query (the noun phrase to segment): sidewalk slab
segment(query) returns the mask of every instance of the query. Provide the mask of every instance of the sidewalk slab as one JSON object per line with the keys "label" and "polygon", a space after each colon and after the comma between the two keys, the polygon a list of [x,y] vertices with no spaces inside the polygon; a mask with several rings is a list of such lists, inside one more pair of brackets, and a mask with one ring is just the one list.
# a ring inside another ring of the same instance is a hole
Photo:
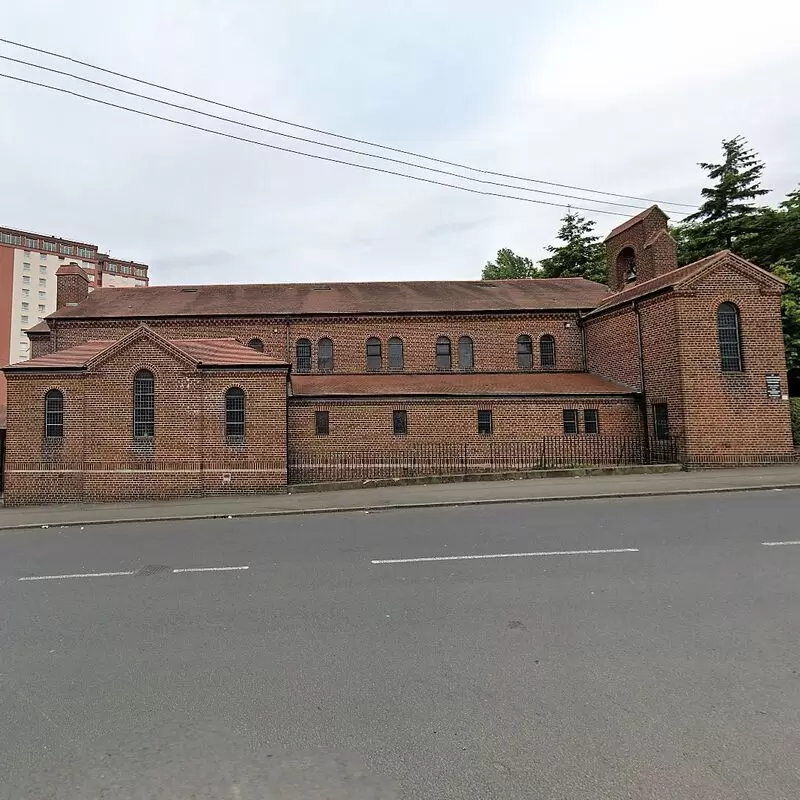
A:
{"label": "sidewalk slab", "polygon": [[104,504],[74,504],[0,509],[0,530],[21,530],[46,526],[107,524],[123,522],[142,522],[358,511],[379,511],[389,509],[613,498],[800,488],[800,464],[748,468],[651,474],[620,474],[591,477],[566,477],[349,489],[300,494],[183,498],[179,500]]}

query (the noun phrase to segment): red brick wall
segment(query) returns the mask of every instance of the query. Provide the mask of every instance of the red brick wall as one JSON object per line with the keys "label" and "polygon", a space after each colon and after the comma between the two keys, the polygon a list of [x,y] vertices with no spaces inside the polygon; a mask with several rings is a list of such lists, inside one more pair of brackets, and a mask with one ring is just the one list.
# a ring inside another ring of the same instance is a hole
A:
{"label": "red brick wall", "polygon": [[70,305],[77,305],[88,297],[89,290],[89,276],[81,267],[74,263],[60,267],[56,275],[57,295],[56,305],[57,309]]}
{"label": "red brick wall", "polygon": [[30,343],[30,358],[35,358],[41,355],[49,354],[52,350],[51,344],[50,334],[43,334],[27,335]]}
{"label": "red brick wall", "polygon": [[[222,320],[148,320],[148,325],[166,338],[235,338],[247,344],[253,337],[264,341],[264,352],[275,358],[289,358],[296,368],[296,341],[303,337],[312,341],[312,370],[316,371],[318,340],[328,336],[334,341],[334,367],[337,372],[364,372],[366,368],[365,344],[368,337],[378,336],[382,342],[384,369],[388,371],[388,338],[398,335],[404,342],[405,372],[435,372],[435,344],[439,335],[451,338],[454,370],[458,363],[458,338],[467,335],[474,340],[475,371],[516,371],[516,337],[521,334],[531,335],[534,345],[534,367],[539,365],[538,339],[545,334],[553,335],[556,346],[556,370],[583,370],[583,354],[581,336],[575,313],[559,315],[530,313],[521,315],[484,315],[399,317],[383,316],[369,317],[286,320],[245,320],[233,318]],[[55,319],[55,349],[61,350],[93,339],[118,339],[139,325],[139,320],[94,323]]]}
{"label": "red brick wall", "polygon": [[[682,378],[685,401],[687,452],[691,459],[710,461],[787,454],[793,451],[788,400],[770,400],[766,392],[766,375],[777,374],[786,393],[787,381],[780,313],[780,295],[763,293],[756,281],[731,268],[720,268],[695,286],[692,293],[676,298],[682,365]],[[717,307],[724,302],[733,302],[740,311],[742,339],[743,373],[725,373],[721,371],[716,319]]]}
{"label": "red brick wall", "polygon": [[[563,437],[562,409],[599,409],[600,434],[608,436],[636,436],[639,432],[639,417],[635,403],[629,398],[565,398],[538,399],[442,399],[426,398],[387,400],[364,399],[317,402],[311,400],[291,398],[289,408],[289,434],[290,450],[300,448],[320,451],[353,448],[402,448],[418,444],[445,442],[521,441],[553,436]],[[394,436],[392,432],[392,412],[395,408],[408,410],[408,436]],[[493,435],[489,437],[477,434],[477,413],[479,409],[493,410]],[[326,436],[315,436],[314,411],[329,410],[330,434]]]}
{"label": "red brick wall", "polygon": [[618,291],[626,287],[626,264],[617,264],[620,253],[627,248],[631,248],[635,253],[637,265],[637,282],[641,283],[677,268],[677,257],[675,244],[668,232],[666,216],[657,208],[620,233],[609,237],[605,242],[608,264],[608,285],[613,291]]}
{"label": "red brick wall", "polygon": [[629,306],[584,321],[588,371],[639,390],[640,386],[640,371],[638,359],[638,339],[635,313]]}
{"label": "red brick wall", "polygon": [[676,300],[674,294],[666,294],[642,301],[637,304],[641,320],[643,357],[649,436],[654,439],[653,404],[668,404],[669,426],[671,436],[684,438],[684,412],[685,400],[683,392],[683,365],[680,348],[683,344],[678,335]]}
{"label": "red brick wall", "polygon": [[[94,501],[156,498],[190,494],[280,490],[286,483],[286,418],[285,414],[286,374],[283,370],[251,372],[198,371],[150,338],[139,339],[85,373],[58,373],[46,376],[11,374],[9,382],[9,431],[7,453],[5,502],[9,505],[74,500]],[[132,387],[134,374],[141,368],[154,373],[156,389],[156,434],[151,445],[132,439]],[[224,392],[231,386],[239,386],[246,392],[246,434],[244,443],[227,443],[224,434]],[[53,387],[63,391],[65,402],[65,435],[61,441],[44,440],[44,394]]]}

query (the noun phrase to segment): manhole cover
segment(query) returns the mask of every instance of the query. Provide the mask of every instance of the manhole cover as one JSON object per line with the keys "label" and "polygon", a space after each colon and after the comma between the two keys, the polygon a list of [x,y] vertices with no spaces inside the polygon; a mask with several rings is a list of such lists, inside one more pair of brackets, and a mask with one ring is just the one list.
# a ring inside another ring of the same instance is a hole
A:
{"label": "manhole cover", "polygon": [[144,565],[136,574],[139,576],[146,576],[158,574],[171,571],[171,567],[166,565]]}

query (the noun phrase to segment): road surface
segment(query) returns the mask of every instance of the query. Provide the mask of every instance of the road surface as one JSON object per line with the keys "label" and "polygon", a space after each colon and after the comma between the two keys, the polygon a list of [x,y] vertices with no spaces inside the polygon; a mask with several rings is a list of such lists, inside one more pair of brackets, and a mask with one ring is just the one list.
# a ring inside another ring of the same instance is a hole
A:
{"label": "road surface", "polygon": [[770,492],[288,517],[59,528],[0,533],[0,798],[227,800],[439,798],[599,798],[796,800],[800,789],[800,490]]}

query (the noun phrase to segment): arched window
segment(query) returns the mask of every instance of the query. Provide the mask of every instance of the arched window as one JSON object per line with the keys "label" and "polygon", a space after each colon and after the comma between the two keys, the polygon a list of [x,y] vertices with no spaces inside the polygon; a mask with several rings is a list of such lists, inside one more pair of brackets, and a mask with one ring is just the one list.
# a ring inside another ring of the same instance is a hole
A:
{"label": "arched window", "polygon": [[369,337],[366,342],[366,366],[368,371],[380,371],[382,368],[382,351],[381,340],[376,337]]}
{"label": "arched window", "polygon": [[304,373],[310,372],[311,368],[311,351],[312,353],[311,342],[307,339],[303,338],[298,340],[296,343],[296,352],[297,372]]}
{"label": "arched window", "polygon": [[529,370],[533,367],[532,344],[532,338],[528,335],[521,335],[517,337],[516,344],[517,365],[519,370]]}
{"label": "arched window", "polygon": [[243,390],[238,387],[232,387],[227,390],[225,394],[225,436],[231,438],[244,438],[245,432],[245,395]]}
{"label": "arched window", "polygon": [[625,247],[620,252],[617,257],[616,263],[617,275],[621,286],[628,282],[635,281],[637,277],[637,263],[636,254],[633,248],[629,247]]}
{"label": "arched window", "polygon": [[63,438],[64,428],[64,403],[62,391],[56,390],[49,390],[45,396],[45,436],[50,439],[59,438]]}
{"label": "arched window", "polygon": [[461,336],[458,342],[458,349],[459,369],[464,370],[472,370],[474,367],[474,351],[473,340],[467,336]]}
{"label": "arched window", "polygon": [[397,337],[391,337],[388,341],[388,365],[390,370],[404,370],[404,361],[403,340]]}
{"label": "arched window", "polygon": [[717,322],[721,364],[722,372],[742,372],[741,340],[740,319],[738,308],[731,303],[723,303],[717,308]]}
{"label": "arched window", "polygon": [[452,370],[451,340],[447,337],[443,336],[437,339],[436,346],[436,368],[440,370]]}
{"label": "arched window", "polygon": [[318,345],[318,370],[321,372],[329,372],[333,371],[333,341],[329,338],[326,337],[319,340]]}
{"label": "arched window", "polygon": [[264,353],[264,344],[262,340],[258,338],[252,338],[248,343],[248,347],[258,352]]}
{"label": "arched window", "polygon": [[135,438],[149,438],[154,437],[155,421],[155,391],[153,374],[147,370],[141,370],[134,375],[133,394],[133,434]]}
{"label": "arched window", "polygon": [[542,369],[555,368],[556,364],[556,360],[555,341],[552,335],[546,334],[540,337],[540,365]]}

